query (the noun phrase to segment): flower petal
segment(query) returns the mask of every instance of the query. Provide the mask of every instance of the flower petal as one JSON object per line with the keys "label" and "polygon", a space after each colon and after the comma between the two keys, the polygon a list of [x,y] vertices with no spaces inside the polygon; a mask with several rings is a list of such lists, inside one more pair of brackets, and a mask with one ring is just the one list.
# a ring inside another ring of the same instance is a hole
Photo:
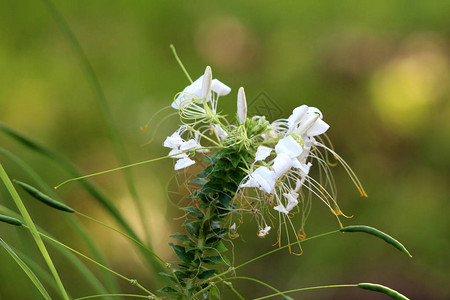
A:
{"label": "flower petal", "polygon": [[288,136],[287,136],[282,139],[281,138],[275,147],[275,150],[278,155],[279,154],[283,153],[287,154],[292,158],[296,157],[300,155],[302,151],[302,148],[300,144],[290,135]]}
{"label": "flower petal", "polygon": [[167,137],[163,144],[164,147],[171,148],[178,148],[181,144],[183,141],[178,131],[178,130],[171,135],[172,136]]}
{"label": "flower petal", "polygon": [[230,93],[232,89],[217,79],[213,79],[212,81],[211,90],[214,92],[218,94],[218,96],[224,96]]}
{"label": "flower petal", "polygon": [[280,204],[277,206],[273,207],[274,209],[275,210],[285,214],[287,214],[290,212],[288,211],[287,211],[285,207],[281,204]]}
{"label": "flower petal", "polygon": [[182,158],[177,161],[174,168],[175,170],[179,170],[190,166],[194,164],[196,162],[188,157],[184,157],[186,158]]}
{"label": "flower petal", "polygon": [[291,169],[293,165],[293,159],[289,157],[289,155],[285,153],[281,153],[277,155],[277,156],[274,160],[273,168],[277,179],[279,178]]}
{"label": "flower petal", "polygon": [[272,148],[267,147],[263,146],[259,146],[255,154],[255,161],[260,161],[264,160],[271,154],[272,150]]}
{"label": "flower petal", "polygon": [[328,130],[330,126],[327,123],[320,119],[317,119],[313,126],[308,130],[307,129],[306,135],[309,136],[315,136],[320,135],[324,133]]}

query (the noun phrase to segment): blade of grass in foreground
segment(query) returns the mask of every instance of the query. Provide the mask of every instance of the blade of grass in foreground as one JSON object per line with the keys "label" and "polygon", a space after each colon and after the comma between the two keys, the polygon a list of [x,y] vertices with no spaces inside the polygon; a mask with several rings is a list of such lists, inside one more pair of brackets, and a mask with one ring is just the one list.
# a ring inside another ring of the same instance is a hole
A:
{"label": "blade of grass in foreground", "polygon": [[[78,177],[82,176],[69,160],[61,155],[34,141],[9,127],[0,121],[0,130],[13,139],[23,145],[39,154],[44,156],[53,161],[60,167],[73,177]],[[131,236],[140,242],[140,239],[132,228],[126,221],[111,199],[102,192],[94,185],[90,182],[85,180],[80,180],[79,182],[82,187],[86,189],[86,191],[90,193],[97,202],[103,206],[121,227]],[[153,274],[157,274],[163,270],[160,264],[148,253],[142,249],[140,249],[141,253],[152,268]],[[148,246],[149,250],[153,248]],[[156,277],[159,279],[162,277]]]}
{"label": "blade of grass in foreground", "polygon": [[51,298],[46,290],[40,281],[37,277],[27,265],[21,259],[14,251],[4,240],[0,238],[0,244],[16,262],[22,269],[33,283],[45,299],[50,300],[51,300]]}
{"label": "blade of grass in foreground", "polygon": [[[12,161],[18,166],[29,176],[34,180],[43,191],[49,195],[57,200],[59,199],[58,195],[55,192],[40,176],[37,172],[35,172],[31,166],[30,166],[18,156],[0,147],[0,153],[4,154],[8,158]],[[76,218],[69,214],[64,214],[64,216],[68,222],[75,230],[80,236],[86,244],[96,260],[105,265],[107,265],[106,261],[95,242],[89,235],[85,229],[80,221]],[[108,290],[114,293],[118,293],[119,289],[116,281],[110,273],[102,270],[103,276],[105,279]]]}
{"label": "blade of grass in foreground", "polygon": [[[87,268],[85,264],[83,264],[77,256],[65,248],[57,244],[49,244],[63,255],[67,260],[73,264],[75,268],[79,271],[83,278],[85,278],[86,282],[90,284],[96,292],[103,293],[107,292],[102,284],[96,277],[89,268]],[[0,212],[7,215],[12,216],[20,220],[20,215],[13,211],[7,208],[0,204]],[[42,234],[43,233],[50,237],[50,234],[41,228],[37,226],[37,230]]]}
{"label": "blade of grass in foreground", "polygon": [[50,256],[39,234],[33,221],[11,181],[3,167],[0,162],[0,178],[4,183],[9,193],[13,199],[21,214],[24,219],[25,224],[29,227],[32,235],[51,272],[55,280],[58,285],[61,294],[64,299],[69,300],[68,294],[67,293],[56,269]]}
{"label": "blade of grass in foreground", "polygon": [[[53,16],[59,26],[68,39],[76,54],[79,58],[82,65],[82,69],[95,95],[95,98],[100,110],[105,127],[113,144],[116,155],[122,165],[126,165],[130,163],[129,157],[115,124],[104,93],[99,80],[89,60],[80,43],[64,17],[59,11],[52,0],[42,0]],[[138,209],[141,223],[146,236],[147,244],[150,245],[150,233],[148,228],[147,217],[142,200],[137,191],[134,180],[132,170],[124,170],[125,179],[131,195]]]}

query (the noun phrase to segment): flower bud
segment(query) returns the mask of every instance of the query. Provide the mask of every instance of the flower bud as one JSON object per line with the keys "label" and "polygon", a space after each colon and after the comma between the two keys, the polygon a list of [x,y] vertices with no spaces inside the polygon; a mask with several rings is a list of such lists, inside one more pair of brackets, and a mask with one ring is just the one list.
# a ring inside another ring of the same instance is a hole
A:
{"label": "flower bud", "polygon": [[237,110],[239,122],[241,124],[245,124],[245,122],[247,115],[247,105],[245,93],[243,87],[240,87],[238,92],[237,103]]}
{"label": "flower bud", "polygon": [[210,67],[211,66],[207,66],[203,77],[201,93],[201,97],[202,99],[206,98],[210,98],[209,97],[211,91],[212,79],[212,71]]}

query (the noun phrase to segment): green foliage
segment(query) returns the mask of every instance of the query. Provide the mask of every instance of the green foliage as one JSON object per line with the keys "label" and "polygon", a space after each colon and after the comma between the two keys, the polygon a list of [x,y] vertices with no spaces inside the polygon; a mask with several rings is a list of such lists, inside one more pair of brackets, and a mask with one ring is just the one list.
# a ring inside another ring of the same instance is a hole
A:
{"label": "green foliage", "polygon": [[[160,291],[179,296],[180,292],[186,299],[204,287],[202,281],[212,277],[217,273],[217,267],[231,264],[226,257],[216,254],[226,252],[227,248],[222,241],[229,229],[223,227],[224,219],[233,211],[234,207],[231,201],[241,181],[245,175],[244,168],[249,155],[247,151],[233,147],[229,147],[213,153],[205,159],[210,165],[204,169],[193,182],[200,185],[199,190],[192,193],[191,197],[196,205],[181,208],[187,212],[187,217],[184,226],[188,235],[171,235],[182,243],[180,245],[170,244],[176,255],[182,261],[173,264],[179,267],[174,271],[181,284],[177,285],[176,279],[170,274],[163,275],[169,277],[174,284],[173,287]],[[218,297],[217,289],[213,289],[212,296]],[[204,291],[204,296],[208,295],[208,291]]]}

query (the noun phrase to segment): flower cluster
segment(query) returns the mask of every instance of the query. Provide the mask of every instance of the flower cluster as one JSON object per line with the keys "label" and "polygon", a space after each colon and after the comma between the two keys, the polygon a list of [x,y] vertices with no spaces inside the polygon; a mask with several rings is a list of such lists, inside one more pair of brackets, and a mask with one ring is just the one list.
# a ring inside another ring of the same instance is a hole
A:
{"label": "flower cluster", "polygon": [[[297,106],[288,118],[276,120],[271,123],[263,116],[247,117],[247,106],[244,88],[239,88],[237,95],[237,112],[236,121],[230,122],[218,112],[218,98],[230,93],[231,89],[220,81],[212,78],[211,68],[207,67],[204,74],[178,94],[171,106],[178,110],[182,124],[174,133],[165,140],[164,146],[171,149],[169,155],[177,161],[175,165],[176,171],[195,164],[194,156],[196,152],[204,152],[214,149],[235,149],[237,153],[251,153],[245,161],[245,176],[238,182],[230,215],[234,215],[238,212],[249,212],[255,215],[258,223],[257,236],[265,237],[273,226],[272,218],[274,211],[280,218],[278,236],[282,226],[295,228],[290,218],[297,212],[301,212],[303,217],[300,230],[295,230],[297,239],[303,236],[303,225],[309,211],[311,197],[315,196],[322,200],[339,220],[338,216],[343,215],[336,202],[336,189],[330,169],[331,164],[327,158],[330,153],[337,160],[341,162],[362,195],[366,195],[359,181],[353,172],[325,141],[329,141],[325,134],[329,127],[319,109],[305,105]],[[314,179],[309,173],[314,164],[318,166],[318,179]],[[231,231],[236,231],[236,223],[230,226]]]}

